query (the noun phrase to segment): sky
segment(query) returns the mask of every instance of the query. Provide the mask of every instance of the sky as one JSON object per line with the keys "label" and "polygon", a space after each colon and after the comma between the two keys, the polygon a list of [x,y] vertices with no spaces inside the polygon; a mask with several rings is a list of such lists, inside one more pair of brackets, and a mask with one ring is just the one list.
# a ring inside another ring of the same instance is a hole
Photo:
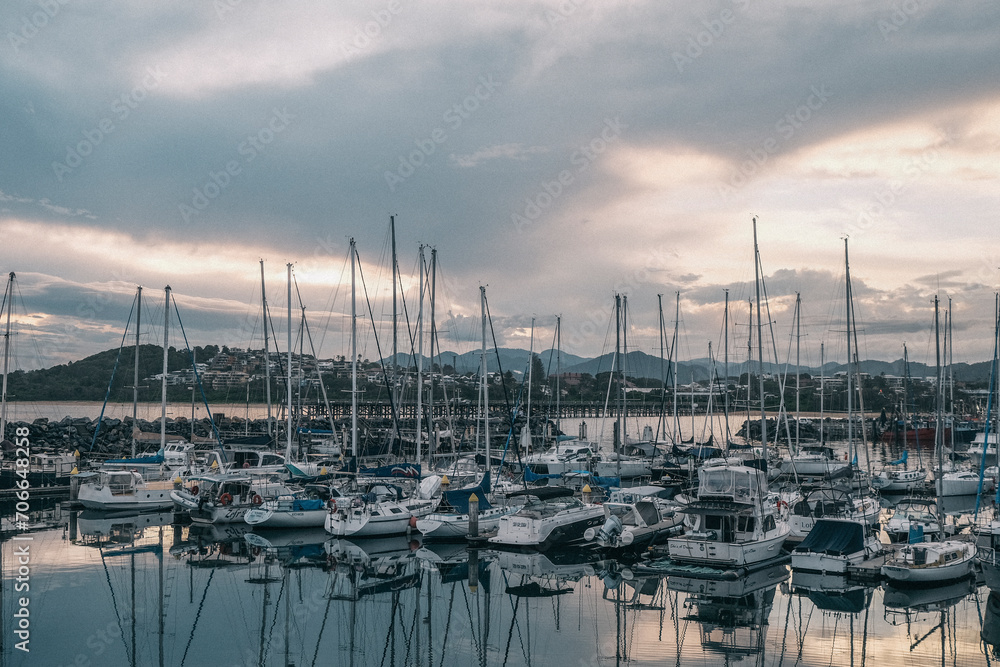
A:
{"label": "sky", "polygon": [[[724,355],[725,294],[730,298],[728,349],[732,359],[746,358],[755,298],[754,224],[757,234],[770,356],[784,362],[846,361],[846,237],[860,357],[887,360],[935,361],[934,297],[941,298],[941,329],[951,300],[954,361],[985,361],[993,354],[994,295],[1000,285],[1000,251],[995,236],[1000,154],[1000,6],[992,2],[835,2],[512,0],[328,3],[251,0],[175,3],[106,0],[10,0],[0,6],[0,269],[16,273],[12,339],[17,366],[28,369],[64,363],[122,343],[137,286],[143,286],[142,338],[162,342],[163,286],[170,284],[189,344],[262,348],[261,268],[278,349],[287,346],[287,263],[294,264],[296,333],[302,305],[319,356],[350,355],[350,238],[358,244],[358,353],[373,360],[391,351],[390,215],[395,217],[402,325],[416,329],[419,295],[418,246],[436,250],[434,317],[440,348],[464,353],[481,345],[480,286],[485,286],[496,345],[535,350],[553,348],[558,314],[561,349],[591,357],[615,348],[614,294],[627,296],[623,345],[655,354],[677,334],[680,359]],[[174,317],[169,344],[186,346]]]}

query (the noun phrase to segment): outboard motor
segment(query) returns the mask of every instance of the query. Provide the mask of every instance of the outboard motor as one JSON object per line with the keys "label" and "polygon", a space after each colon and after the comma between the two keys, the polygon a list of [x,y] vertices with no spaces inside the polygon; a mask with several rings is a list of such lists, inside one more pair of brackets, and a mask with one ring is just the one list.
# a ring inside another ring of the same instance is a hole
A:
{"label": "outboard motor", "polygon": [[614,538],[621,532],[623,526],[621,521],[617,516],[611,515],[606,521],[599,532],[598,535],[605,544],[610,544],[614,542]]}

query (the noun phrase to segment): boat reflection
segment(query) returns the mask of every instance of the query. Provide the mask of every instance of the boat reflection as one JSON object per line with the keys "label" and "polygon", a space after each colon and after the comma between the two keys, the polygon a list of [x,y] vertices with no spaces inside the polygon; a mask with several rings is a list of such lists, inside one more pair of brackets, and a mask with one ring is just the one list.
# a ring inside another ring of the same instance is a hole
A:
{"label": "boat reflection", "polygon": [[142,538],[145,528],[167,526],[173,524],[174,518],[172,511],[153,513],[102,512],[95,510],[83,510],[77,516],[75,522],[77,534],[76,543],[85,546],[101,548],[124,547],[133,545]]}
{"label": "boat reflection", "polygon": [[699,623],[702,648],[730,660],[762,654],[765,646],[768,621],[778,585],[789,577],[789,568],[782,563],[756,571],[737,579],[706,579],[695,577],[670,576],[668,580],[668,590],[688,593],[683,606],[692,612],[682,619]]}
{"label": "boat reflection", "polygon": [[421,579],[419,563],[415,555],[419,543],[402,536],[368,539],[359,542],[343,539],[329,539],[324,546],[331,579],[329,596],[336,600],[358,600],[364,597],[386,592],[395,592],[419,586]]}
{"label": "boat reflection", "polygon": [[858,614],[870,607],[874,588],[851,582],[843,575],[832,575],[792,570],[791,589],[793,594],[808,598],[815,608],[823,612],[835,614]]}

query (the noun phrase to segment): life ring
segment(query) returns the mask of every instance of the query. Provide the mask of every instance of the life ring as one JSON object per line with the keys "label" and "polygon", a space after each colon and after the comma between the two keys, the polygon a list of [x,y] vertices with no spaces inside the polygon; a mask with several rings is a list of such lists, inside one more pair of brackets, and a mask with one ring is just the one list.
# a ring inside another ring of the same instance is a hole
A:
{"label": "life ring", "polygon": [[244,462],[242,466],[244,469],[248,469],[251,467],[249,462],[247,461],[248,462]]}
{"label": "life ring", "polygon": [[198,496],[199,494],[199,485],[195,485],[190,488],[190,494],[194,496]]}
{"label": "life ring", "polygon": [[783,508],[788,508],[788,503],[784,501],[779,499],[777,502],[777,509],[779,512]]}
{"label": "life ring", "polygon": [[327,502],[327,506],[330,511],[332,512],[336,512],[337,510],[337,504],[335,500],[330,498]]}
{"label": "life ring", "polygon": [[261,505],[263,501],[262,497],[258,494],[255,494],[252,499],[252,503],[255,505]]}
{"label": "life ring", "polygon": [[220,503],[224,506],[228,505],[232,502],[233,498],[231,494],[227,492],[222,494],[219,499]]}

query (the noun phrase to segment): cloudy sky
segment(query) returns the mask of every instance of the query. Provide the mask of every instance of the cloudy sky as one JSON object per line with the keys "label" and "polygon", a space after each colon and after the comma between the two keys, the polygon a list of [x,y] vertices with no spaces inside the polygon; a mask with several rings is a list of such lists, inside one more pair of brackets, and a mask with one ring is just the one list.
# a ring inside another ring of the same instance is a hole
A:
{"label": "cloudy sky", "polygon": [[[1000,281],[996,218],[1000,149],[1000,6],[992,2],[714,2],[476,1],[279,2],[256,0],[173,3],[102,0],[11,1],[0,4],[0,270],[18,274],[14,303],[17,362],[23,368],[45,367],[119,345],[137,284],[144,287],[143,337],[158,340],[163,285],[172,285],[190,342],[261,347],[260,258],[265,260],[268,299],[282,339],[286,263],[292,263],[320,355],[348,353],[349,239],[355,237],[382,350],[388,349],[389,215],[396,215],[399,258],[410,321],[417,319],[417,245],[436,247],[438,261],[436,315],[442,347],[462,352],[479,345],[479,285],[485,285],[499,345],[528,348],[531,318],[535,318],[535,349],[551,347],[556,314],[562,315],[562,349],[588,357],[613,347],[612,306],[616,291],[628,296],[628,347],[655,353],[659,348],[657,294],[663,295],[667,336],[672,336],[676,293],[680,292],[680,357],[702,357],[722,347],[724,289],[731,295],[731,354],[744,357],[754,274],[752,217],[757,217],[761,261],[779,360],[788,357],[796,293],[801,293],[802,361],[844,360],[844,240],[848,236],[862,357],[896,360],[907,342],[911,359],[933,363],[933,295],[953,299],[955,360],[985,361],[992,353],[994,294]],[[362,354],[377,358],[373,328],[362,319]]]}

